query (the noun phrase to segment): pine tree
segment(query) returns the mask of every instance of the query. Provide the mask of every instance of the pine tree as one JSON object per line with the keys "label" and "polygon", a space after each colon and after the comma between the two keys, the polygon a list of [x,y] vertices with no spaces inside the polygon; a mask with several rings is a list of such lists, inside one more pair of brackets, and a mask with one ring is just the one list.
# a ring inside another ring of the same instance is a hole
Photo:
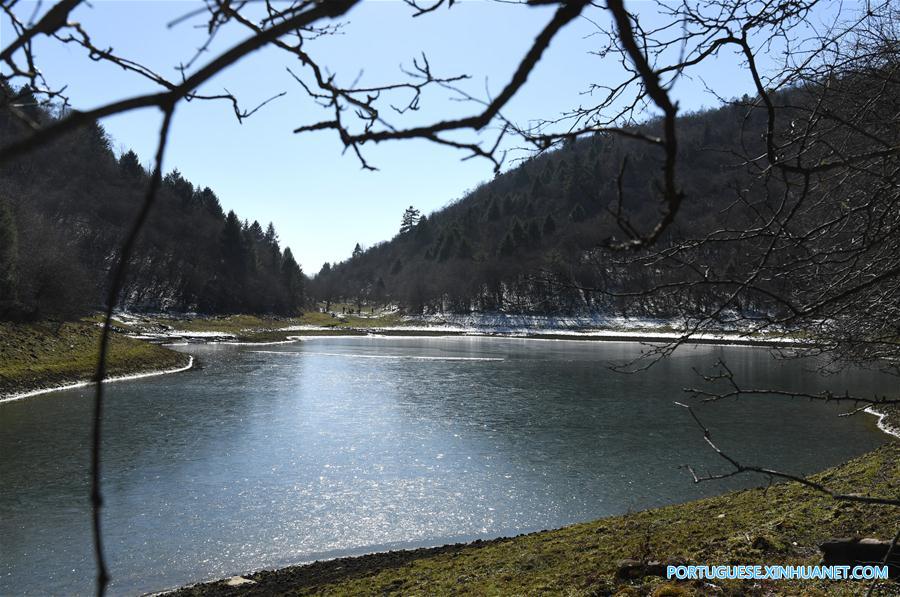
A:
{"label": "pine tree", "polygon": [[87,137],[87,145],[89,150],[95,154],[105,154],[111,152],[111,143],[110,138],[104,127],[100,123],[95,121],[89,124],[85,127],[84,132]]}
{"label": "pine tree", "polygon": [[526,246],[527,242],[527,234],[521,221],[516,217],[514,216],[510,231],[516,247]]}
{"label": "pine tree", "polygon": [[281,272],[282,283],[287,297],[288,307],[289,314],[295,314],[301,310],[305,302],[305,279],[301,268],[294,258],[290,248],[286,246],[283,257]]}
{"label": "pine tree", "polygon": [[165,175],[162,183],[177,197],[181,200],[182,204],[187,204],[191,202],[194,194],[194,188],[192,183],[184,178],[177,168]]}
{"label": "pine tree", "polygon": [[474,250],[472,244],[467,238],[463,238],[459,243],[457,250],[457,258],[465,260],[469,260],[473,258],[474,254]]}
{"label": "pine tree", "polygon": [[529,223],[527,231],[528,241],[528,245],[531,247],[536,247],[540,245],[542,234],[541,226],[536,219],[532,219]]}
{"label": "pine tree", "polygon": [[126,177],[130,179],[140,179],[146,174],[144,169],[140,163],[138,156],[134,151],[130,150],[121,155],[119,162],[119,166]]}
{"label": "pine tree", "polygon": [[430,221],[424,214],[419,220],[415,228],[415,240],[417,244],[424,245],[432,240],[432,229]]}
{"label": "pine tree", "polygon": [[358,243],[357,242],[352,252],[352,256],[351,257],[352,259],[356,259],[362,256],[363,252],[363,250],[360,244]]}
{"label": "pine tree", "polygon": [[268,252],[268,267],[273,271],[277,271],[279,268],[282,260],[282,256],[279,244],[279,238],[272,222],[270,222],[265,232],[263,242]]}
{"label": "pine tree", "polygon": [[541,176],[536,176],[533,182],[530,190],[530,194],[532,197],[537,199],[543,197],[545,192],[545,188]]}
{"label": "pine tree", "polygon": [[556,229],[556,224],[555,220],[552,215],[553,214],[548,214],[544,220],[543,229],[543,236],[548,236],[554,233]]}
{"label": "pine tree", "polygon": [[413,230],[420,218],[420,212],[411,205],[405,211],[401,221],[400,234],[406,234]]}
{"label": "pine tree", "polygon": [[455,230],[450,233],[442,235],[442,239],[439,245],[439,248],[437,252],[438,261],[446,261],[453,255],[458,235],[458,232]]}
{"label": "pine tree", "polygon": [[488,221],[494,221],[498,220],[501,216],[501,212],[496,197],[492,197],[492,198],[488,207],[487,216]]}
{"label": "pine tree", "polygon": [[268,245],[277,247],[279,239],[276,231],[274,226],[272,222],[270,222],[266,230],[264,238],[265,241]]}
{"label": "pine tree", "polygon": [[225,215],[218,198],[212,190],[208,187],[205,187],[201,190],[200,190],[195,193],[194,202],[207,212],[218,218],[223,218]]}
{"label": "pine tree", "polygon": [[231,273],[243,272],[245,268],[244,257],[245,259],[245,250],[243,229],[240,221],[234,211],[229,211],[226,217],[225,225],[222,232],[221,239],[221,243],[224,265]]}
{"label": "pine tree", "polygon": [[254,221],[249,228],[249,233],[251,240],[257,243],[262,243],[265,238],[265,234],[262,229],[261,225],[256,221]]}

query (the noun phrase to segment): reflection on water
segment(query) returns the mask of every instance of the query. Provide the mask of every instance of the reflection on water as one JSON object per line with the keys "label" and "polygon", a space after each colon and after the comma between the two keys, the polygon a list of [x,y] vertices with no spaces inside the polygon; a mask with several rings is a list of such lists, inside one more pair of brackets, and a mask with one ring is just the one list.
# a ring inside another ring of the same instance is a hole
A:
{"label": "reflection on water", "polygon": [[[686,400],[681,388],[699,383],[691,367],[707,369],[724,357],[738,378],[763,387],[876,391],[881,380],[862,373],[823,378],[808,370],[814,363],[776,361],[763,349],[691,346],[643,374],[613,374],[607,366],[636,356],[643,348],[635,344],[472,338],[367,338],[311,338],[298,344],[267,347],[213,345],[180,347],[194,354],[205,367],[185,373],[110,385],[102,468],[106,500],[104,525],[115,594],[148,591],[249,570],[324,557],[519,533],[694,498],[755,482],[750,479],[694,486],[679,465],[719,466],[684,410],[673,407],[673,400]],[[88,455],[90,391],[82,388],[0,405],[0,594],[90,593],[94,574],[89,534]],[[703,417],[722,445],[744,459],[804,473],[828,466],[881,444],[871,418],[838,419],[839,406],[765,397],[704,405]]]}

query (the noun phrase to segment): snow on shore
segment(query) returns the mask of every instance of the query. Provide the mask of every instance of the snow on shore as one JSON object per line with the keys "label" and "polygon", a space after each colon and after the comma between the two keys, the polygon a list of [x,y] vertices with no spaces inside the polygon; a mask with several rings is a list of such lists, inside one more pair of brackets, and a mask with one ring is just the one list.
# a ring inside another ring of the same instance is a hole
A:
{"label": "snow on shore", "polygon": [[[3,397],[0,397],[0,403],[13,401],[48,393],[93,385],[95,382],[89,380],[46,387],[15,394]],[[176,367],[167,369],[127,375],[108,377],[104,380],[104,383],[132,380],[169,374],[186,371],[192,368],[194,363],[193,356],[188,355],[188,361],[186,365]]]}
{"label": "snow on shore", "polygon": [[900,438],[900,428],[891,425],[887,423],[888,414],[877,410],[873,407],[865,408],[865,412],[878,418],[877,422],[877,426],[880,430],[889,435]]}
{"label": "snow on shore", "polygon": [[578,316],[558,316],[528,315],[501,313],[474,313],[472,314],[459,314],[408,316],[404,321],[417,322],[427,325],[445,325],[463,328],[488,328],[510,330],[522,329],[547,331],[552,330],[573,330],[597,328],[634,330],[648,328],[658,328],[668,326],[673,322],[664,319],[638,318],[594,314]]}
{"label": "snow on shore", "polygon": [[[392,332],[443,331],[450,333],[475,334],[492,334],[527,337],[538,335],[562,336],[649,341],[673,341],[684,336],[682,322],[662,319],[610,316],[597,314],[581,316],[555,316],[495,314],[448,315],[405,316],[403,325],[374,328],[375,333],[379,330]],[[749,330],[729,329],[691,333],[692,342],[737,343],[741,344],[790,345],[802,344],[799,340],[774,333],[753,333]]]}

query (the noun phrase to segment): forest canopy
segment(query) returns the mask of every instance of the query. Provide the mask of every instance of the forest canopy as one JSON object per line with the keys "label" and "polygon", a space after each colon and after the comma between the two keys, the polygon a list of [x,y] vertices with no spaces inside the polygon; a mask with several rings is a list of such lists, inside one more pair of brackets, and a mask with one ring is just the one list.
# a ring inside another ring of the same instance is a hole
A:
{"label": "forest canopy", "polygon": [[[0,167],[0,319],[71,318],[102,307],[109,284],[110,264],[114,263],[135,213],[139,210],[150,175],[132,150],[116,156],[101,124],[90,123],[45,146]],[[159,209],[152,214],[129,262],[127,277],[117,307],[140,310],[215,313],[255,312],[294,315],[306,305],[305,278],[289,247],[281,248],[275,226],[241,220],[232,210],[226,214],[212,188],[194,184],[175,169],[163,176]],[[58,119],[50,110],[39,106],[29,90],[5,88],[0,95],[0,138],[14,139],[27,133],[22,121],[11,114],[10,105],[23,106],[31,120],[44,125]]]}

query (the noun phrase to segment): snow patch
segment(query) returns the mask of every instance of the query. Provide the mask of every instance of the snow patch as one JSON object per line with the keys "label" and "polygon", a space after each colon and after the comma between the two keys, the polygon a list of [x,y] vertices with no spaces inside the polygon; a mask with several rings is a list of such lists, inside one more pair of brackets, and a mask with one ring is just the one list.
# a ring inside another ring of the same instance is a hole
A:
{"label": "snow patch", "polygon": [[[93,385],[95,381],[82,381],[29,391],[0,398],[0,403],[9,402],[47,393]],[[193,367],[194,357],[189,355],[187,364],[175,368],[121,376],[107,377],[103,383],[108,383],[132,380],[186,371]]]}
{"label": "snow patch", "polygon": [[868,407],[863,411],[878,418],[877,426],[880,430],[889,435],[900,438],[900,429],[887,424],[885,421],[888,415],[879,411],[872,407]]}

